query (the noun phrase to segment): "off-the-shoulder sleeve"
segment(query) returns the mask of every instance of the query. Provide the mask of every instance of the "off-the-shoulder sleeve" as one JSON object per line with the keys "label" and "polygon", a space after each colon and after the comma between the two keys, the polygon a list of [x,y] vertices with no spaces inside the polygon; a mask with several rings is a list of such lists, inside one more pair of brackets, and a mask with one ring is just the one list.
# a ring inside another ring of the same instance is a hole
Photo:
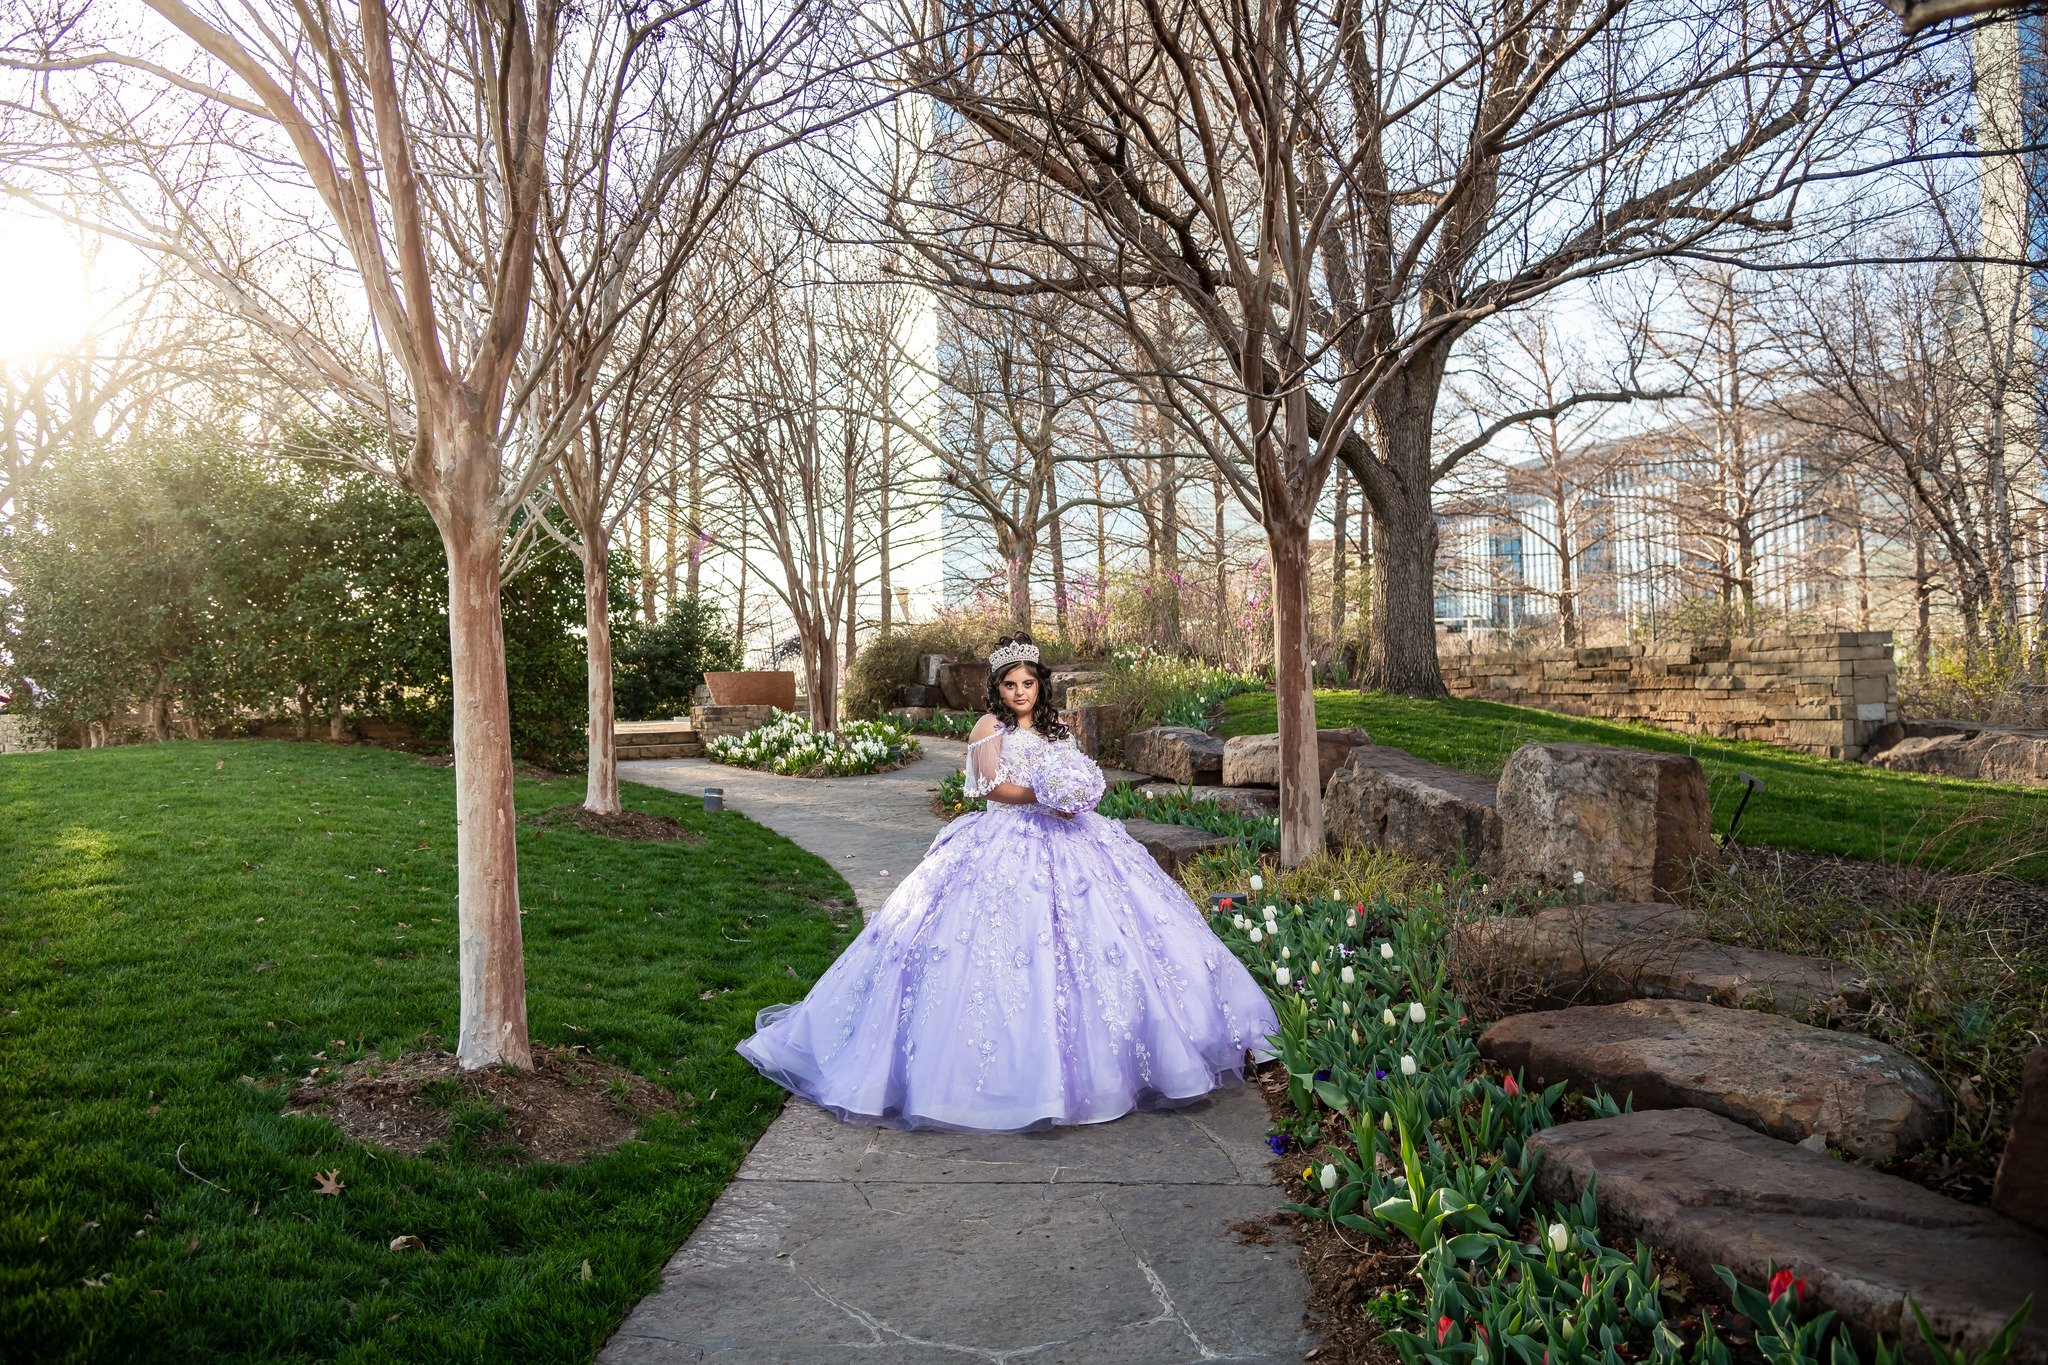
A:
{"label": "off-the-shoulder sleeve", "polygon": [[970,742],[966,755],[964,793],[969,798],[980,798],[1000,782],[1001,755],[1004,733],[999,729],[979,740]]}

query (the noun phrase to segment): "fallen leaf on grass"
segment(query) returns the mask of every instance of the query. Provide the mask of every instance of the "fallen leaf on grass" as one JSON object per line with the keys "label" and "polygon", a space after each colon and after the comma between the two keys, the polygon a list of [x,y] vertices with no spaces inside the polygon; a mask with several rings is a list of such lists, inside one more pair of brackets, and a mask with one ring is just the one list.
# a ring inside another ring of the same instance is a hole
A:
{"label": "fallen leaf on grass", "polygon": [[425,1250],[424,1243],[416,1236],[407,1234],[394,1238],[389,1244],[389,1251],[398,1252],[411,1249]]}
{"label": "fallen leaf on grass", "polygon": [[594,1277],[589,1259],[585,1258],[581,1263],[580,1276],[581,1279],[587,1281]]}
{"label": "fallen leaf on grass", "polygon": [[785,965],[784,969],[786,974],[793,980],[800,980],[800,978],[792,966]]}
{"label": "fallen leaf on grass", "polygon": [[340,1178],[339,1168],[330,1171],[316,1174],[317,1189],[316,1194],[320,1196],[338,1197],[346,1185]]}

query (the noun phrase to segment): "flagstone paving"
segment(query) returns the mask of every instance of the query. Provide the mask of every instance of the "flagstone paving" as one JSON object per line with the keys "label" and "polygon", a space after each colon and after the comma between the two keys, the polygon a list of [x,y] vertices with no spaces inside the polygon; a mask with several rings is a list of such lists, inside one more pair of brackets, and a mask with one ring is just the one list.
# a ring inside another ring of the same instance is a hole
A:
{"label": "flagstone paving", "polygon": [[[1017,1135],[910,1133],[841,1124],[806,1102],[791,1100],[665,1271],[661,1287],[638,1305],[597,1357],[610,1365],[679,1361],[932,1361],[954,1359],[1132,1365],[1199,1360],[1299,1361],[1317,1342],[1302,1320],[1307,1289],[1285,1236],[1260,1245],[1231,1234],[1233,1224],[1266,1218],[1284,1197],[1269,1180],[1264,1101],[1247,1086],[1174,1111],[1129,1116],[1112,1123]],[[894,773],[817,781],[783,778],[688,759],[622,763],[622,777],[685,792],[722,785],[728,803],[833,863],[871,912],[919,859],[942,825],[929,811],[930,788],[961,760],[962,744],[926,741],[926,758]]]}

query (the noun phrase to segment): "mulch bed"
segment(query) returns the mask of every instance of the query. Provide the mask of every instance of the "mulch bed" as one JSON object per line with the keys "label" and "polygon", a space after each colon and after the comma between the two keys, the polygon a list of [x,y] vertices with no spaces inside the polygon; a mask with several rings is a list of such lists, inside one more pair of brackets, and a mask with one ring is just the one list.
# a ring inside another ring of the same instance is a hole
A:
{"label": "mulch bed", "polygon": [[499,1135],[535,1162],[576,1165],[636,1138],[644,1117],[678,1108],[675,1097],[630,1070],[597,1060],[581,1047],[555,1048],[534,1046],[532,1071],[496,1069],[459,1070],[454,1054],[439,1049],[410,1053],[390,1062],[370,1058],[350,1064],[328,1080],[304,1080],[290,1092],[286,1113],[330,1118],[353,1140],[408,1156],[419,1156],[449,1135],[455,1114],[446,1094],[451,1082],[457,1095],[499,1108],[507,1120]]}
{"label": "mulch bed", "polygon": [[521,822],[542,828],[572,828],[591,834],[632,841],[702,843],[703,833],[688,828],[674,818],[627,810],[611,814],[593,812],[580,805],[569,804],[549,808],[523,817]]}

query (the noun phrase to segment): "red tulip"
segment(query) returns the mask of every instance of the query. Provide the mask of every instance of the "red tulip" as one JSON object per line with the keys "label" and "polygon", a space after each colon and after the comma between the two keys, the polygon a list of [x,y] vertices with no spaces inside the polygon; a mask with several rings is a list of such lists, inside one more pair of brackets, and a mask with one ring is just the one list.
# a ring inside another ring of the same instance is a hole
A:
{"label": "red tulip", "polygon": [[1504,1076],[1503,1085],[1503,1090],[1510,1097],[1517,1097],[1520,1093],[1520,1088],[1512,1074]]}
{"label": "red tulip", "polygon": [[1220,909],[1227,912],[1233,908],[1233,898],[1229,897],[1223,897],[1220,902]]}
{"label": "red tulip", "polygon": [[1454,1324],[1452,1319],[1446,1315],[1439,1318],[1438,1329],[1437,1345],[1441,1347]]}
{"label": "red tulip", "polygon": [[1774,1305],[1789,1291],[1793,1294],[1796,1304],[1802,1303],[1806,1292],[1806,1283],[1803,1278],[1795,1278],[1790,1269],[1779,1269],[1772,1275],[1768,1289],[1768,1299]]}

